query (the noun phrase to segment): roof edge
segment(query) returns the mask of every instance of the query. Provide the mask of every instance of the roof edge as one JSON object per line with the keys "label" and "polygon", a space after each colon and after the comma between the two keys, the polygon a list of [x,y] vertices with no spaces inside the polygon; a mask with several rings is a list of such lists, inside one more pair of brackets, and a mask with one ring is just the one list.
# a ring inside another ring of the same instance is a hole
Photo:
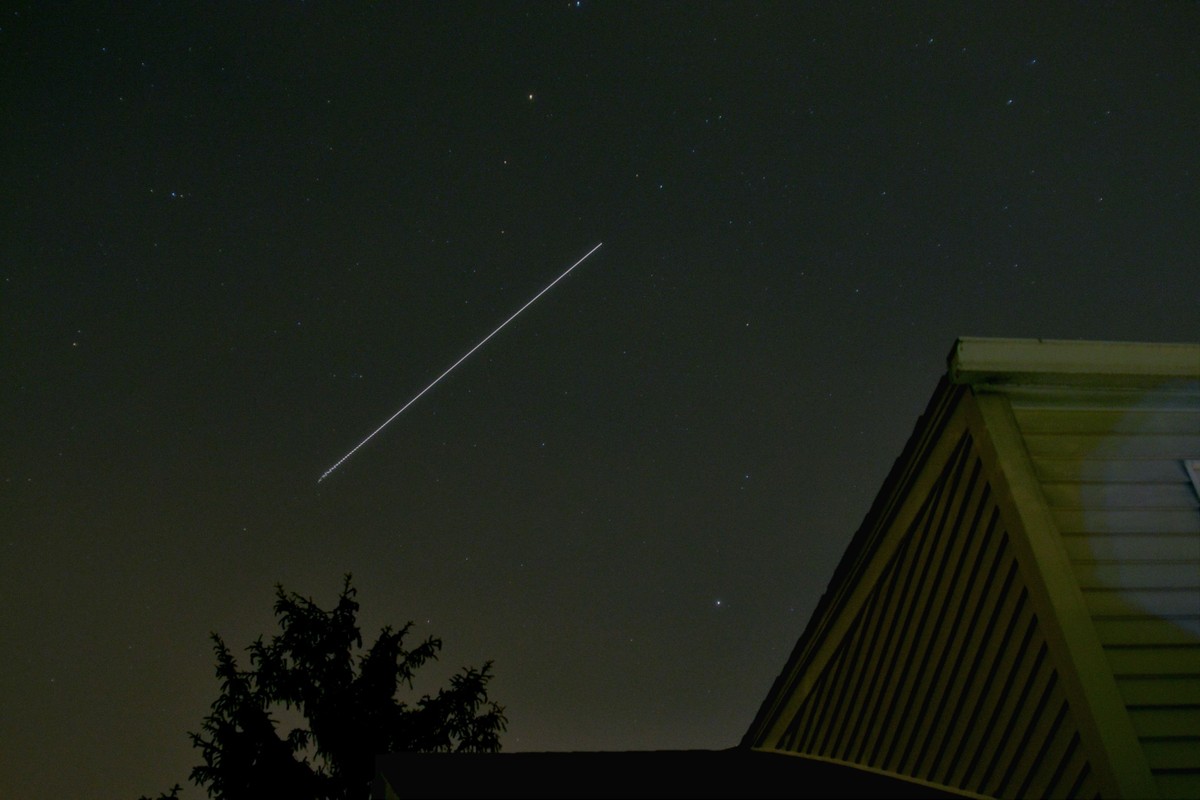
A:
{"label": "roof edge", "polygon": [[1153,343],[1040,339],[959,337],[947,358],[949,379],[953,383],[980,387],[1016,384],[1073,385],[1142,386],[1167,382],[1200,380],[1200,343]]}

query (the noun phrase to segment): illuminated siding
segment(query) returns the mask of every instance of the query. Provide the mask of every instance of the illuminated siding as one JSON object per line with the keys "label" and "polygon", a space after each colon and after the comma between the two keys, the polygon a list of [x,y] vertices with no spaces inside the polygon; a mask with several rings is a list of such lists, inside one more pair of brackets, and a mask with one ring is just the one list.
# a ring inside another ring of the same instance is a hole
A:
{"label": "illuminated siding", "polygon": [[1195,394],[1184,391],[1140,391],[1094,390],[1065,397],[1049,391],[1010,392],[1010,403],[1107,659],[1161,794],[1165,797],[1200,798],[1200,501],[1183,465],[1200,452],[1200,405]]}
{"label": "illuminated siding", "polygon": [[1200,346],[972,339],[957,342],[945,377],[854,539],[802,637],[742,742],[752,748],[846,763],[976,795],[1003,797],[1200,797],[1200,498],[1184,464],[1200,457]]}

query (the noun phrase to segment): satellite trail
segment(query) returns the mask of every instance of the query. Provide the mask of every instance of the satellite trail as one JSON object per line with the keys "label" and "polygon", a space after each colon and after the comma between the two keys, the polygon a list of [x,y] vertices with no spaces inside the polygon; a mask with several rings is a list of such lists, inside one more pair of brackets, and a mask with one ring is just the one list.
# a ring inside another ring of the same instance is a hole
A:
{"label": "satellite trail", "polygon": [[322,482],[340,466],[432,388],[468,358],[537,300],[588,258],[602,246],[602,242],[596,245],[586,254],[539,292],[512,315],[480,341],[433,381],[413,397],[382,424],[336,462],[318,478],[317,483]]}

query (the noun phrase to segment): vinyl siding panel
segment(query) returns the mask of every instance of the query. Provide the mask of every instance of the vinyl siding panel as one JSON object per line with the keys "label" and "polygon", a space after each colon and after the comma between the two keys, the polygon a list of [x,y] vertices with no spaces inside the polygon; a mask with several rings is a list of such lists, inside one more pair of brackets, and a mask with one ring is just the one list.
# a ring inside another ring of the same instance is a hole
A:
{"label": "vinyl siding panel", "polygon": [[1200,530],[1200,518],[1194,509],[1142,509],[1070,506],[1066,507],[1051,507],[1059,530],[1062,534],[1090,534],[1095,535],[1112,534],[1147,533],[1196,536]]}
{"label": "vinyl siding panel", "polygon": [[1077,561],[1094,560],[1097,556],[1115,558],[1122,554],[1137,553],[1141,558],[1159,561],[1179,559],[1195,561],[1197,550],[1196,538],[1187,534],[1124,534],[1100,536],[1076,533],[1063,536],[1062,541],[1070,557]]}
{"label": "vinyl siding panel", "polygon": [[[1121,409],[1094,408],[1086,405],[1079,407],[1068,401],[1060,407],[1030,406],[1027,400],[1023,405],[1019,397],[1014,402],[1014,413],[1021,429],[1027,434],[1102,434],[1171,434],[1200,435],[1200,415],[1177,398],[1168,407],[1139,408],[1144,399],[1138,398]],[[1101,398],[1105,395],[1099,392]]]}
{"label": "vinyl siding panel", "polygon": [[1146,614],[1142,615],[1132,615],[1126,618],[1102,617],[1092,617],[1101,642],[1107,649],[1113,646],[1186,646],[1195,645],[1197,636],[1183,627],[1180,622],[1188,622],[1191,618],[1191,614],[1180,618],[1164,618],[1160,616]]}
{"label": "vinyl siding panel", "polygon": [[1200,706],[1176,706],[1164,708],[1160,707],[1130,706],[1130,715],[1139,736],[1152,737],[1170,736],[1181,730],[1200,730]]}
{"label": "vinyl siding panel", "polygon": [[[1169,588],[1165,589],[1118,589],[1105,586],[1097,588],[1084,588],[1082,593],[1089,612],[1096,624],[1131,620],[1146,622],[1153,618],[1171,621],[1175,625],[1195,633],[1195,611],[1197,604],[1197,591],[1190,589]],[[1171,644],[1187,644],[1186,640],[1180,643],[1174,635],[1167,633],[1172,639]]]}
{"label": "vinyl siding panel", "polygon": [[1161,769],[1156,773],[1157,782],[1164,797],[1179,798],[1191,798],[1200,797],[1200,771],[1193,771],[1181,770],[1177,771]]}
{"label": "vinyl siding panel", "polygon": [[1183,485],[1188,483],[1187,473],[1180,459],[1144,459],[1124,461],[1114,461],[1032,457],[1036,477],[1043,483],[1066,482],[1084,483],[1089,482],[1112,484],[1147,482],[1163,483],[1174,482]]}
{"label": "vinyl siding panel", "polygon": [[1073,562],[1080,587],[1085,588],[1115,588],[1127,590],[1147,588],[1157,588],[1165,590],[1200,590],[1200,562],[1190,558],[1181,560],[1125,559],[1104,559],[1100,560],[1082,559]]}
{"label": "vinyl siding panel", "polygon": [[1200,434],[1083,434],[1063,433],[1059,434],[1027,434],[1025,438],[1030,454],[1035,457],[1048,458],[1085,457],[1092,459],[1110,457],[1120,458],[1181,459],[1193,457],[1200,449]]}
{"label": "vinyl siding panel", "polygon": [[1041,485],[1046,498],[1052,507],[1062,508],[1091,509],[1097,508],[1150,510],[1155,509],[1196,509],[1199,504],[1194,490],[1188,482],[1169,483],[1161,482],[1111,482],[1107,483],[1053,482],[1043,481]]}
{"label": "vinyl siding panel", "polygon": [[1106,647],[1106,657],[1114,675],[1118,678],[1132,676],[1163,676],[1192,674],[1200,670],[1200,645],[1190,644],[1171,647],[1155,644],[1146,646]]}

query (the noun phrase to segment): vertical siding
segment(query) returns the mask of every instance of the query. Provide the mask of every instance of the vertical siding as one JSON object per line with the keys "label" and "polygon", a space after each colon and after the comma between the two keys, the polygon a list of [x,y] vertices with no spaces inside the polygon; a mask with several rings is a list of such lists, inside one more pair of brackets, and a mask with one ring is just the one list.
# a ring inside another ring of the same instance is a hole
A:
{"label": "vertical siding", "polygon": [[1050,393],[1016,392],[1010,397],[1015,416],[1120,691],[1160,791],[1166,797],[1200,797],[1200,500],[1188,477],[1183,461],[1200,457],[1200,403],[1195,394],[1096,390],[1076,393],[1068,400]]}
{"label": "vertical siding", "polygon": [[964,433],[910,526],[899,534],[903,539],[841,642],[775,744],[778,749],[858,764],[988,796],[1096,797],[1097,785],[1029,599],[998,508],[969,435]]}

